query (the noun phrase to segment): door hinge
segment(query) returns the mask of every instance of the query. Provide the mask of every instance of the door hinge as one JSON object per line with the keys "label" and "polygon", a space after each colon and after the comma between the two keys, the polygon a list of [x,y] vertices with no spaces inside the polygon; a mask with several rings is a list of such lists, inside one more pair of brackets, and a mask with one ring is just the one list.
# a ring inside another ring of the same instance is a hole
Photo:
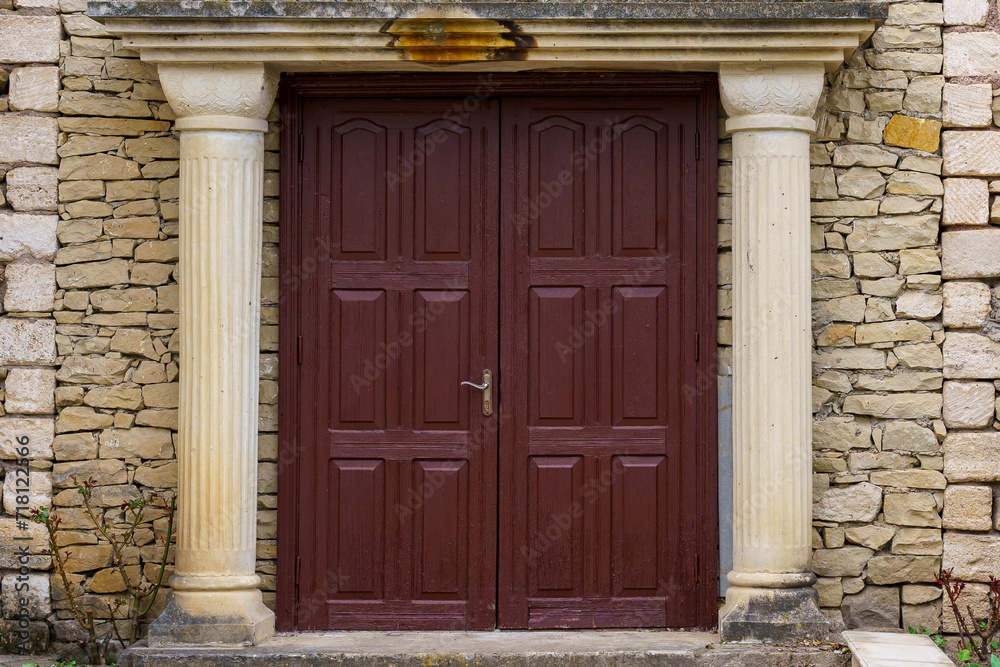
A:
{"label": "door hinge", "polygon": [[298,336],[296,345],[297,349],[296,353],[297,355],[297,363],[302,365],[303,359],[303,340],[302,336]]}
{"label": "door hinge", "polygon": [[298,140],[298,162],[303,162],[304,158],[304,134],[300,133]]}
{"label": "door hinge", "polygon": [[301,557],[297,556],[296,558],[295,573],[295,586],[298,587],[300,581],[301,561]]}
{"label": "door hinge", "polygon": [[694,353],[694,359],[696,362],[700,360],[700,332],[696,331],[694,335],[695,350]]}
{"label": "door hinge", "polygon": [[695,146],[696,160],[700,160],[701,158],[700,136],[700,132],[695,132]]}

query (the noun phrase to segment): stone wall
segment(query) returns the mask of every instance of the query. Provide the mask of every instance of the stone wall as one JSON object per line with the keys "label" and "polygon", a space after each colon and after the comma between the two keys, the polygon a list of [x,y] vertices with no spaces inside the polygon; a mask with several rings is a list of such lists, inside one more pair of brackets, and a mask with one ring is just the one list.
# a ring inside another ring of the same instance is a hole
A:
{"label": "stone wall", "polygon": [[[993,92],[1000,66],[992,54],[1000,41],[995,0],[947,0],[943,3],[893,3],[886,24],[829,79],[812,153],[814,311],[814,565],[821,605],[838,626],[841,620],[850,628],[917,627],[955,632],[950,612],[941,613],[941,595],[933,579],[941,567],[955,567],[956,576],[979,582],[1000,571],[1000,536],[994,531],[992,482],[1000,481],[995,380],[1000,377],[1000,328],[997,323],[1000,234],[1000,202],[990,209],[990,197],[1000,190],[1000,134],[995,132]],[[973,596],[984,597],[984,585],[971,586]]]}
{"label": "stone wall", "polygon": [[[942,625],[940,596],[932,580],[941,564],[976,582],[1000,570],[1000,517],[994,519],[993,500],[1000,477],[995,381],[1000,377],[1000,291],[1000,204],[989,205],[1000,183],[1000,143],[993,111],[993,86],[1000,81],[997,8],[980,0],[893,3],[887,24],[828,81],[812,151],[815,372],[815,567],[821,605],[837,624],[868,628]],[[123,499],[172,491],[176,484],[177,328],[177,140],[155,71],[85,15],[84,0],[0,0],[0,266],[4,278],[0,334],[4,387],[0,425],[0,456],[5,474],[0,533],[0,580],[2,584],[0,641],[6,641],[19,614],[13,593],[20,564],[9,537],[27,537],[35,638],[67,641],[79,636],[59,582],[49,577],[50,566],[38,528],[17,526],[15,481],[23,468],[30,483],[29,506],[59,506],[74,579],[99,617],[108,615],[102,603],[123,589],[109,565],[109,548],[91,531],[72,486],[72,475],[95,478],[97,501],[113,522]],[[266,143],[261,357],[258,567],[267,604],[274,604],[277,444],[277,112],[272,110]],[[719,368],[725,375],[731,363],[731,149],[724,131],[720,148]],[[165,522],[154,515],[133,563],[149,574]],[[28,457],[19,455],[17,439],[28,436]]]}
{"label": "stone wall", "polygon": [[[0,430],[0,454],[6,470],[0,537],[16,533],[12,495],[15,438],[31,435],[31,506],[54,505],[62,519],[62,544],[68,548],[71,583],[85,593],[82,604],[99,618],[108,618],[106,603],[124,591],[123,580],[109,567],[111,547],[96,536],[74,489],[73,477],[95,481],[94,500],[111,524],[121,520],[120,503],[141,495],[172,494],[176,486],[177,366],[178,141],[172,129],[173,114],[157,82],[156,68],[143,62],[86,15],[86,0],[32,0],[0,16],[0,78],[10,92],[0,100],[0,163],[0,175],[6,173],[5,188],[0,185],[0,261],[6,265],[0,347],[6,379]],[[265,601],[273,606],[275,582],[277,303],[277,123],[267,137],[261,357],[259,565]],[[50,558],[39,555],[32,559],[32,618],[50,621],[52,642],[63,642],[82,637],[57,576],[49,580]],[[152,512],[133,559],[136,575],[154,576],[165,528],[162,512]],[[0,548],[4,618],[16,617],[13,552],[6,541]],[[45,545],[38,526],[30,526],[32,553],[42,554]],[[8,620],[4,633],[17,624]]]}

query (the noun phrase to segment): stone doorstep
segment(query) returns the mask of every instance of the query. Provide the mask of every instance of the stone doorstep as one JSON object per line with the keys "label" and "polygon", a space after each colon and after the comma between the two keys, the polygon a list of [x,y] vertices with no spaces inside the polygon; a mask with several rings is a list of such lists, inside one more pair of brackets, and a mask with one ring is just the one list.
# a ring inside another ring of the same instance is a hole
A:
{"label": "stone doorstep", "polygon": [[878,632],[850,631],[842,633],[853,654],[852,666],[861,667],[940,667],[950,666],[954,664],[934,642],[927,635]]}
{"label": "stone doorstep", "polygon": [[139,646],[124,653],[118,664],[123,667],[212,667],[229,665],[243,667],[461,667],[562,667],[569,664],[575,667],[635,666],[677,667],[848,667],[850,656],[845,652],[808,647],[792,647],[743,644],[718,645],[718,635],[704,632],[566,630],[560,631],[424,632],[351,632],[278,634],[257,647],[235,648],[199,647],[168,649]]}

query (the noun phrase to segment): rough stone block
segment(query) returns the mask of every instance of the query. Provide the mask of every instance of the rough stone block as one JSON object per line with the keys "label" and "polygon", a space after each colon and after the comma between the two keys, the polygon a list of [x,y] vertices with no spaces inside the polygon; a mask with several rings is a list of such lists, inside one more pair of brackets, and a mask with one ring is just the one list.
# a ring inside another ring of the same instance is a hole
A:
{"label": "rough stone block", "polygon": [[82,289],[115,285],[128,283],[128,262],[123,259],[110,259],[110,260],[63,266],[57,268],[56,275],[57,284],[64,289]]}
{"label": "rough stone block", "polygon": [[100,436],[100,458],[129,458],[134,457],[146,459],[170,459],[173,455],[173,449],[171,432],[165,429],[149,428],[134,428],[125,430],[113,429],[102,432]]}
{"label": "rough stone block", "polygon": [[52,365],[55,361],[55,320],[40,320],[13,318],[0,318],[0,365]]}
{"label": "rough stone block", "polygon": [[[37,417],[1,417],[0,422],[0,459],[9,460],[15,460],[20,458],[35,459],[51,459],[53,455],[54,422],[51,418]],[[26,446],[28,454],[24,456],[22,451]]]}
{"label": "rough stone block", "polygon": [[956,579],[977,582],[988,582],[991,575],[995,576],[1000,569],[1000,536],[990,535],[971,534],[947,531],[944,538],[944,547],[943,568],[947,569],[954,568],[953,575]]}
{"label": "rough stone block", "polygon": [[942,400],[940,394],[906,393],[885,396],[868,394],[848,396],[845,400],[843,412],[892,419],[936,418],[941,415]]}
{"label": "rough stone block", "polygon": [[57,63],[60,55],[59,47],[62,34],[61,22],[58,16],[32,16],[9,14],[0,16],[0,63],[32,63],[36,62]]}
{"label": "rough stone block", "polygon": [[20,261],[6,265],[5,274],[7,288],[4,298],[4,308],[10,312],[47,312],[53,309],[56,288],[55,283],[55,266],[48,262]]}
{"label": "rough stone block", "polygon": [[991,296],[989,286],[983,283],[973,282],[948,281],[943,284],[943,322],[946,327],[953,328],[979,328],[989,316],[991,307]]}
{"label": "rough stone block", "polygon": [[956,32],[943,35],[943,73],[946,77],[969,76],[992,76],[1000,73],[1000,34],[993,32]]}
{"label": "rough stone block", "polygon": [[941,556],[943,547],[941,530],[933,528],[907,528],[899,528],[894,537],[892,547],[892,554]]}
{"label": "rough stone block", "polygon": [[916,452],[933,452],[938,450],[939,444],[933,432],[911,421],[891,421],[884,424],[882,439],[882,449],[889,450]]}
{"label": "rough stone block", "polygon": [[854,230],[846,239],[848,249],[853,252],[865,252],[911,248],[936,244],[938,236],[939,218],[935,215],[903,215],[874,218],[859,219],[855,221]]}
{"label": "rough stone block", "polygon": [[943,94],[943,121],[945,126],[952,127],[988,127],[992,122],[992,88],[990,84],[953,84],[949,83],[944,85]]}
{"label": "rough stone block", "polygon": [[943,348],[945,378],[953,379],[1000,379],[1000,343],[994,341],[988,337],[977,333],[956,332],[948,333]]}
{"label": "rough stone block", "polygon": [[28,488],[24,487],[25,477],[21,475],[8,474],[4,480],[3,489],[3,508],[6,513],[13,516],[19,513],[26,514],[31,510],[52,506],[52,477],[50,471],[34,470],[29,470],[27,480]]}
{"label": "rough stone block", "polygon": [[944,278],[990,278],[1000,276],[1000,228],[950,231],[942,233],[942,274]]}
{"label": "rough stone block", "polygon": [[944,24],[949,25],[957,25],[980,26],[985,25],[989,8],[989,0],[944,0],[943,7]]}
{"label": "rough stone block", "polygon": [[9,369],[5,384],[5,411],[10,414],[50,414],[54,412],[55,370],[47,368],[30,368],[14,367]]}
{"label": "rough stone block", "polygon": [[951,485],[945,490],[943,514],[943,522],[944,528],[952,530],[989,531],[992,527],[992,491],[990,487],[984,486]]}
{"label": "rough stone block", "polygon": [[23,67],[12,70],[9,85],[9,102],[12,110],[27,110],[45,112],[56,112],[58,108],[60,83],[59,67]]}
{"label": "rough stone block", "polygon": [[1000,482],[1000,433],[952,432],[944,439],[944,472],[949,482]]}
{"label": "rough stone block", "polygon": [[850,546],[846,546],[835,549],[817,549],[813,552],[812,563],[812,570],[818,575],[831,577],[838,576],[860,576],[866,565],[874,552],[869,548]]}
{"label": "rough stone block", "polygon": [[128,360],[104,358],[103,357],[93,358],[81,356],[71,356],[66,358],[57,373],[57,380],[67,383],[108,385],[119,384],[123,379],[126,371],[131,364]]}
{"label": "rough stone block", "polygon": [[943,418],[948,428],[985,428],[992,423],[995,405],[995,392],[993,383],[987,382],[972,382],[948,381],[943,384]]}
{"label": "rough stone block", "polygon": [[58,204],[57,188],[58,184],[57,169],[50,167],[21,167],[12,169],[7,174],[7,198],[13,208],[19,211],[55,211]]}
{"label": "rough stone block", "polygon": [[911,493],[888,493],[883,497],[885,522],[895,525],[905,526],[941,528],[941,521],[933,495],[926,492],[913,492]]}
{"label": "rough stone block", "polygon": [[904,583],[916,583],[920,582],[933,583],[940,568],[940,558],[932,556],[895,555],[881,555],[873,557],[868,563],[867,572],[868,580],[877,585],[886,585]]}
{"label": "rough stone block", "polygon": [[[43,619],[52,613],[50,590],[49,585],[50,579],[48,573],[31,573],[24,575],[17,573],[4,574],[2,581],[2,602],[5,619],[17,619],[21,609],[26,607],[30,619]],[[22,605],[23,600],[26,604]]]}
{"label": "rough stone block", "polygon": [[52,259],[59,248],[56,233],[59,218],[54,215],[40,215],[0,210],[0,261],[12,261],[25,255],[40,259]]}
{"label": "rough stone block", "polygon": [[899,588],[890,586],[888,587],[868,585],[859,593],[852,595],[845,595],[841,607],[846,625],[850,629],[863,629],[867,630],[882,629],[898,630],[900,621]]}
{"label": "rough stone block", "polygon": [[989,193],[987,181],[980,179],[956,178],[949,178],[944,180],[944,205],[942,225],[987,225],[989,221]]}
{"label": "rough stone block", "polygon": [[934,152],[938,149],[942,125],[940,121],[924,118],[918,118],[898,114],[893,116],[883,132],[883,140],[887,145],[918,149],[929,152]]}
{"label": "rough stone block", "polygon": [[[946,176],[974,176],[993,177],[1000,176],[1000,132],[984,131],[953,131],[943,131],[943,171]],[[989,32],[999,39],[1000,35]]]}
{"label": "rough stone block", "polygon": [[879,487],[866,482],[862,483],[845,487],[836,487],[823,492],[814,506],[813,517],[817,520],[843,522],[872,522],[878,514],[881,507],[882,492]]}

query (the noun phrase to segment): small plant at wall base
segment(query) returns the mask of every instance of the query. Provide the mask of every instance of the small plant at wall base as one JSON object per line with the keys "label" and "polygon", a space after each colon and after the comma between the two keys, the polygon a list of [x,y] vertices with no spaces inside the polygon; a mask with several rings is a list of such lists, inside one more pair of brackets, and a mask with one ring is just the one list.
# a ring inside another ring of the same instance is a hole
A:
{"label": "small plant at wall base", "polygon": [[[176,498],[169,499],[153,494],[147,499],[141,497],[121,504],[124,527],[109,526],[103,513],[94,509],[91,499],[94,483],[92,479],[79,483],[74,479],[86,514],[93,524],[99,536],[110,544],[112,551],[112,568],[117,571],[125,587],[125,594],[107,605],[110,629],[100,636],[92,610],[81,610],[77,599],[78,594],[70,584],[65,563],[72,552],[58,546],[57,535],[61,521],[53,510],[44,507],[31,511],[31,520],[46,527],[48,535],[48,548],[53,560],[53,566],[60,577],[68,598],[73,616],[87,634],[87,639],[80,642],[92,665],[105,665],[113,637],[124,649],[138,641],[142,620],[154,603],[161,586],[168,559],[176,509]],[[166,513],[167,523],[162,555],[154,582],[144,581],[140,571],[138,580],[134,584],[126,568],[127,552],[138,550],[137,533],[149,508],[157,505],[159,500]]]}
{"label": "small plant at wall base", "polygon": [[997,637],[1000,632],[1000,581],[991,575],[988,594],[988,610],[985,618],[976,618],[970,605],[966,604],[964,610],[959,601],[967,583],[953,579],[953,569],[941,570],[936,582],[942,586],[956,620],[960,636],[958,658],[961,663],[974,667],[1000,667],[1000,654]]}

